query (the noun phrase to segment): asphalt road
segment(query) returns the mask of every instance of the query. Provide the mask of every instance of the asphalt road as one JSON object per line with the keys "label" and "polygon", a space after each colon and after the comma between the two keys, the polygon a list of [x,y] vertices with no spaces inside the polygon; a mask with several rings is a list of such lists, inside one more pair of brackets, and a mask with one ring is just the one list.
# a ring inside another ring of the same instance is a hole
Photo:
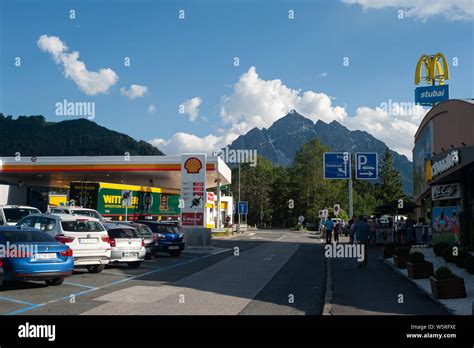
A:
{"label": "asphalt road", "polygon": [[40,282],[12,283],[0,293],[0,314],[21,315],[56,314],[88,315],[101,314],[158,314],[162,315],[191,314],[226,314],[230,315],[275,314],[321,314],[324,302],[326,264],[319,240],[306,233],[273,230],[256,232],[227,239],[214,239],[210,250],[188,248],[179,258],[170,258],[166,253],[151,261],[147,261],[138,269],[116,266],[107,267],[101,274],[91,274],[80,269],[61,286],[47,287]]}
{"label": "asphalt road", "polygon": [[331,260],[329,277],[323,241],[311,233],[282,230],[261,230],[233,237],[213,239],[211,248],[188,248],[179,258],[171,258],[165,253],[151,261],[146,261],[139,269],[129,269],[124,266],[109,266],[101,274],[92,274],[80,269],[61,286],[47,286],[39,282],[27,282],[10,284],[0,292],[0,314],[21,315],[55,314],[82,315],[142,314],[171,315],[321,315],[324,309],[334,315],[359,314],[448,314],[439,305],[423,294],[407,280],[399,276],[378,259],[378,250],[371,248],[367,268],[357,269],[355,259],[340,258]]}

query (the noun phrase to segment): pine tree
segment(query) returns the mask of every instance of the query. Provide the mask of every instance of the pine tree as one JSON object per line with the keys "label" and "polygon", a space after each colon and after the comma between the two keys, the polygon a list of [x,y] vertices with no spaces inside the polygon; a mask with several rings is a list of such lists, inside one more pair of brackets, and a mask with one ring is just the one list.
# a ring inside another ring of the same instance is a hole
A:
{"label": "pine tree", "polygon": [[397,200],[404,197],[402,186],[401,177],[400,173],[394,169],[393,162],[393,158],[388,148],[384,152],[380,165],[381,176],[380,195],[384,202],[389,202]]}

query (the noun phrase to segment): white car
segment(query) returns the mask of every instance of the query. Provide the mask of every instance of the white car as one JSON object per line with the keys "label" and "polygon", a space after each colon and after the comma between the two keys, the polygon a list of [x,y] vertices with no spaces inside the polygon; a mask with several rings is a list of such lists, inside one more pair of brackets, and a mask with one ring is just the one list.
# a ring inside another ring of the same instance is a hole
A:
{"label": "white car", "polygon": [[111,258],[110,263],[126,263],[131,268],[139,268],[145,259],[146,251],[144,239],[141,234],[137,229],[131,226],[122,224],[112,223],[106,223],[104,225],[108,232],[111,245]]}
{"label": "white car", "polygon": [[93,209],[80,207],[64,206],[60,206],[58,207],[54,207],[50,208],[50,213],[53,214],[73,214],[86,216],[98,219],[100,221],[103,223],[106,222],[106,221],[98,211]]}
{"label": "white car", "polygon": [[16,226],[17,222],[27,215],[37,213],[42,213],[36,208],[28,206],[16,205],[0,205],[0,226],[5,225]]}
{"label": "white car", "polygon": [[94,218],[79,215],[61,214],[31,214],[18,222],[17,226],[22,226],[35,228],[41,230],[50,235],[60,242],[69,246],[73,250],[74,263],[75,267],[86,267],[90,273],[100,273],[109,262],[111,255],[111,250],[110,239],[106,230],[100,221]]}

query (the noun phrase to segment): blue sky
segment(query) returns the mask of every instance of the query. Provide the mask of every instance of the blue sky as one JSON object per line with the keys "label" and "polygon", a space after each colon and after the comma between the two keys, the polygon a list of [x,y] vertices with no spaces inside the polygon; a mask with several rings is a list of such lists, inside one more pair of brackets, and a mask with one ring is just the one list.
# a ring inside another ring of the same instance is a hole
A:
{"label": "blue sky", "polygon": [[[216,1],[18,1],[0,0],[1,59],[0,113],[15,115],[41,114],[53,122],[74,117],[55,115],[55,104],[64,99],[74,102],[95,102],[95,122],[111,129],[126,133],[137,139],[149,140],[168,153],[190,150],[207,150],[224,145],[240,134],[254,127],[267,127],[292,107],[314,120],[337,120],[350,128],[367,130],[396,150],[409,156],[410,140],[425,110],[415,108],[410,115],[383,114],[378,107],[384,102],[413,102],[414,69],[420,54],[443,52],[450,63],[450,98],[473,98],[473,3],[458,7],[449,5],[442,13],[430,13],[415,0],[413,6],[401,7],[393,0],[394,6],[367,8],[335,1]],[[89,72],[110,69],[118,78],[102,92],[92,92],[64,74],[64,64],[55,62],[51,53],[37,44],[41,35],[58,38],[67,48],[64,53],[80,52],[77,60],[84,62]],[[131,99],[119,91],[135,84],[146,88],[146,93]],[[188,103],[183,115],[178,108],[193,97],[195,103]],[[408,140],[394,140],[394,134],[408,134]],[[124,57],[131,57],[131,67],[124,67]],[[185,20],[178,19],[180,8],[185,11]],[[21,67],[15,66],[15,57],[21,57]],[[349,57],[349,66],[343,66],[343,57]],[[69,18],[71,8],[75,11],[76,19]],[[404,19],[398,19],[399,9],[404,11]],[[240,65],[234,67],[234,57],[239,57]],[[290,9],[294,11],[294,19],[288,19]],[[451,66],[455,56],[460,65]]]}

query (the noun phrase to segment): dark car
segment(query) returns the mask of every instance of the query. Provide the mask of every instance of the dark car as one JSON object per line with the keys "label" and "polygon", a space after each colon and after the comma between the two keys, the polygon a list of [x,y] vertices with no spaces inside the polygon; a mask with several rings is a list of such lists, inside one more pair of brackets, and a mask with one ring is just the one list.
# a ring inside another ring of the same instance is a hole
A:
{"label": "dark car", "polygon": [[146,250],[146,254],[145,259],[150,260],[148,259],[152,259],[155,252],[155,242],[154,235],[151,229],[147,225],[133,221],[119,221],[115,222],[114,220],[114,223],[121,224],[134,227],[141,235],[144,241],[145,246]]}
{"label": "dark car", "polygon": [[138,220],[137,223],[144,224],[148,226],[153,233],[154,243],[153,254],[160,251],[168,252],[173,258],[179,256],[185,247],[185,243],[183,240],[183,233],[179,229],[176,223],[172,222],[166,222],[143,220]]}

